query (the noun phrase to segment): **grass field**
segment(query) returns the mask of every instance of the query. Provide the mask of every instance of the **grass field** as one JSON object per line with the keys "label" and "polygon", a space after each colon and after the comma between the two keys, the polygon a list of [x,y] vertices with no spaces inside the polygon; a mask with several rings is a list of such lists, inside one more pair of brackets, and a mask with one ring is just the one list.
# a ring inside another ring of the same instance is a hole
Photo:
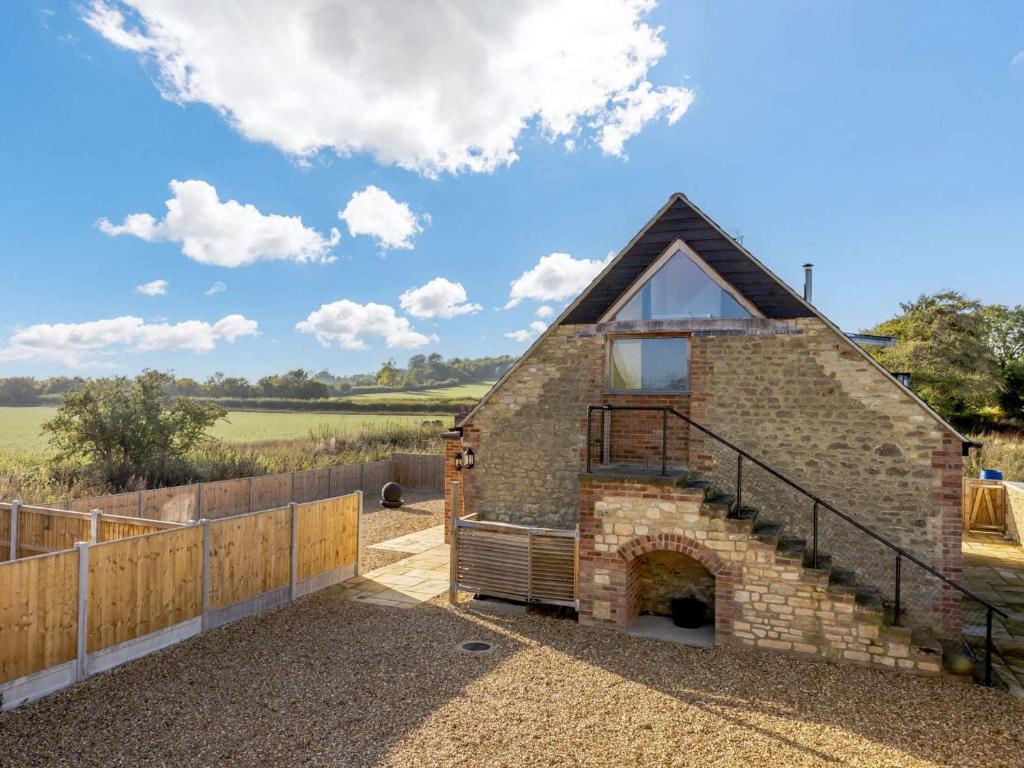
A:
{"label": "grass field", "polygon": [[[386,424],[396,424],[405,426],[418,425],[427,420],[443,419],[446,427],[452,416],[416,414],[410,415],[335,414],[291,412],[235,412],[229,412],[228,421],[219,423],[212,431],[213,437],[234,443],[246,443],[303,438],[308,436],[310,432],[323,424],[335,430],[355,432],[365,428],[379,427]],[[55,414],[56,407],[0,407],[0,451],[16,454],[45,454],[49,448],[47,440],[40,432],[41,424]]]}
{"label": "grass field", "polygon": [[475,401],[483,397],[493,385],[494,381],[488,381],[449,387],[435,388],[410,392],[377,393],[346,395],[342,398],[356,401],[369,402],[434,400]]}

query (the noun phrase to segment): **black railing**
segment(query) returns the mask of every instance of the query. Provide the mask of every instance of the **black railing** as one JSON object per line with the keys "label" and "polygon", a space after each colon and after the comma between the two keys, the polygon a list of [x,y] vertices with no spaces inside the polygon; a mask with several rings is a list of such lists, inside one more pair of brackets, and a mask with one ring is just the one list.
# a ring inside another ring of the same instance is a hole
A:
{"label": "black railing", "polygon": [[[987,612],[986,620],[985,661],[984,681],[986,685],[992,685],[992,657],[993,653],[992,624],[995,613],[1007,619],[1007,614],[959,583],[946,576],[911,553],[842,511],[728,440],[673,408],[665,406],[621,406],[606,404],[588,406],[587,421],[586,471],[591,474],[592,416],[594,411],[642,411],[662,413],[662,439],[661,474],[668,476],[667,453],[667,416],[671,414],[737,454],[735,508],[738,514],[742,507],[743,461],[748,460],[812,501],[812,540],[811,559],[813,567],[818,568],[818,509],[823,507],[895,553],[894,606],[893,625],[900,626],[902,559],[910,561],[945,584],[985,607]],[[604,434],[602,440],[609,441],[609,435]]]}

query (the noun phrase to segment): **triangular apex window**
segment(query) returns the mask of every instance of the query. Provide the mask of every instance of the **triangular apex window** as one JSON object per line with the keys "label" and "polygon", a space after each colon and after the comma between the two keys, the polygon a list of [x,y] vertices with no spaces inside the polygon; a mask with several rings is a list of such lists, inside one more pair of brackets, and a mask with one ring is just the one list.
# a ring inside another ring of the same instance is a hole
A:
{"label": "triangular apex window", "polygon": [[708,273],[702,265],[681,248],[677,248],[661,261],[655,272],[646,281],[610,319],[616,321],[688,319],[695,318],[750,318],[754,316],[739,301]]}

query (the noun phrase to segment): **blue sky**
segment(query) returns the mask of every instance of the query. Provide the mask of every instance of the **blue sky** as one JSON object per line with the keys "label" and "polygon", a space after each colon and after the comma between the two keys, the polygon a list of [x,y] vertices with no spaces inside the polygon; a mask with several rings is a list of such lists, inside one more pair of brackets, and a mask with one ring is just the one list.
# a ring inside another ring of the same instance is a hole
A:
{"label": "blue sky", "polygon": [[[646,12],[609,0],[607,20],[578,30],[563,17],[479,21],[480,49],[460,48],[465,20],[443,12],[432,32],[440,48],[419,49],[415,31],[434,19],[409,19],[410,36],[390,40],[386,15],[316,19],[317,53],[292,60],[280,18],[235,20],[227,10],[191,28],[158,7],[20,2],[0,7],[0,155],[1,375],[132,373],[151,366],[201,378],[217,370],[253,377],[297,367],[351,374],[423,351],[470,357],[524,351],[541,306],[565,307],[533,270],[550,254],[569,254],[546,264],[581,279],[627,242],[675,190],[683,192],[785,280],[800,286],[804,261],[816,263],[815,304],[848,331],[870,326],[921,293],[953,288],[988,302],[1024,303],[1024,6],[1018,3],[666,2]],[[225,216],[216,223],[163,221],[172,180],[189,181],[212,210],[184,210],[183,217]],[[401,296],[438,278],[462,285],[466,298],[444,305]],[[532,59],[537,30],[548,30],[572,75]],[[207,262],[184,253],[180,229],[201,234],[210,228]],[[625,52],[640,44],[645,63],[638,71],[605,52],[621,42]],[[221,205],[229,200],[256,207],[245,221]],[[591,74],[608,93],[580,102]],[[435,105],[411,103],[441,80]],[[166,294],[146,295],[135,287],[166,280]],[[129,214],[155,217],[115,235]],[[168,82],[175,64],[187,67],[188,81]],[[525,274],[515,302],[510,284]],[[311,72],[295,87],[295,69]],[[253,58],[230,56],[235,44]],[[422,4],[420,16],[444,6]]]}

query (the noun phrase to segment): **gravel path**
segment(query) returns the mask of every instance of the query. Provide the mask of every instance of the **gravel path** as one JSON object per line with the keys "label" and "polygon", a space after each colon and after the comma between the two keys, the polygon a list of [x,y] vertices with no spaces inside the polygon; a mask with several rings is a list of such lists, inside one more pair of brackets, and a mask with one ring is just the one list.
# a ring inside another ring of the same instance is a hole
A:
{"label": "gravel path", "polygon": [[[537,615],[495,618],[448,606],[442,598],[407,610],[342,602],[327,591],[287,607],[238,622],[89,680],[19,711],[0,716],[0,765],[21,766],[469,766],[818,766],[1020,766],[1024,757],[1024,704],[1000,692],[951,681],[925,679],[731,649],[692,650]],[[497,644],[492,653],[470,654],[456,650],[456,642],[479,638]]]}
{"label": "gravel path", "polygon": [[444,499],[436,492],[405,491],[404,496],[405,505],[397,510],[380,507],[378,498],[367,495],[364,501],[363,526],[362,573],[399,561],[408,557],[407,553],[370,549],[369,545],[395,538],[443,523],[444,509]]}

